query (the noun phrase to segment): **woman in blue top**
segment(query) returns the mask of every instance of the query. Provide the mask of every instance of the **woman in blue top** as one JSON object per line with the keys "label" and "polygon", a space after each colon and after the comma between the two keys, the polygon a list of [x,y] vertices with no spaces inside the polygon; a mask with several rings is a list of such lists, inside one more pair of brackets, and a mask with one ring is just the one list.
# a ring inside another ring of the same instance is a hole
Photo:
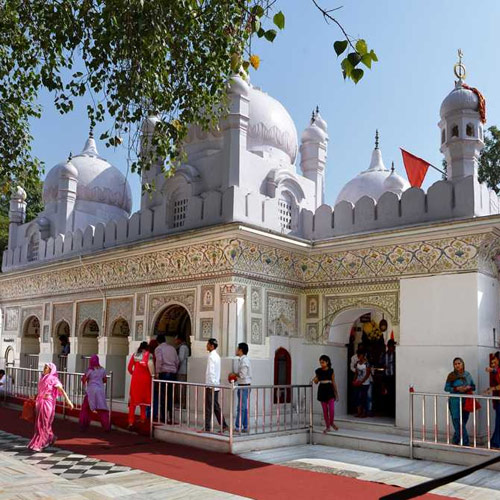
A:
{"label": "woman in blue top", "polygon": [[[449,373],[446,382],[444,390],[450,393],[458,393],[462,394],[475,392],[475,385],[469,372],[465,371],[465,365],[462,358],[457,357],[453,361],[454,371]],[[464,446],[469,446],[469,437],[466,429],[466,425],[470,415],[471,414],[463,409],[465,398],[459,398],[449,397],[449,407],[455,432],[453,438],[453,444],[460,445],[460,407],[462,407],[462,442]]]}

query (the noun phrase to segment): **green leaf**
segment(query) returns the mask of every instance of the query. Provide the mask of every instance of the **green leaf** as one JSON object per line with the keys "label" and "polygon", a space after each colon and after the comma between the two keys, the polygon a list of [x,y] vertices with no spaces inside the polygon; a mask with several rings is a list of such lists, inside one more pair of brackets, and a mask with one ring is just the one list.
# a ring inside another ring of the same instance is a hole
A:
{"label": "green leaf", "polygon": [[363,64],[370,69],[371,69],[372,59],[370,55],[371,54],[364,54],[361,59],[361,63]]}
{"label": "green leaf", "polygon": [[361,55],[356,52],[350,52],[347,57],[352,66],[355,67],[358,65],[361,60]]}
{"label": "green leaf", "polygon": [[355,48],[356,46],[356,51],[362,56],[366,54],[367,54],[368,50],[367,44],[365,40],[361,39],[359,39],[356,43]]}
{"label": "green leaf", "polygon": [[260,20],[256,18],[252,23],[252,32],[257,33],[261,30],[261,24]]}
{"label": "green leaf", "polygon": [[263,38],[261,37],[265,36],[266,31],[265,33],[265,31],[261,26],[257,32],[257,36],[260,38]]}
{"label": "green leaf", "polygon": [[354,68],[351,73],[351,78],[354,82],[356,84],[360,81],[364,74],[364,72],[362,69],[358,68]]}
{"label": "green leaf", "polygon": [[347,40],[343,40],[341,41],[336,41],[334,44],[334,49],[338,57],[339,56],[347,49],[348,44]]}
{"label": "green leaf", "polygon": [[373,50],[371,50],[370,53],[369,53],[373,62],[378,62],[378,58]]}
{"label": "green leaf", "polygon": [[278,13],[274,15],[273,20],[274,24],[281,30],[284,29],[285,25],[285,17],[282,11],[279,11]]}
{"label": "green leaf", "polygon": [[346,77],[349,78],[351,77],[351,72],[352,72],[354,68],[348,59],[349,58],[344,58],[341,64],[341,66],[344,72],[344,80]]}
{"label": "green leaf", "polygon": [[276,30],[272,29],[266,31],[264,36],[268,41],[273,42],[277,34]]}
{"label": "green leaf", "polygon": [[255,5],[251,10],[252,15],[258,17],[260,17],[264,16],[265,13],[264,8],[260,5]]}

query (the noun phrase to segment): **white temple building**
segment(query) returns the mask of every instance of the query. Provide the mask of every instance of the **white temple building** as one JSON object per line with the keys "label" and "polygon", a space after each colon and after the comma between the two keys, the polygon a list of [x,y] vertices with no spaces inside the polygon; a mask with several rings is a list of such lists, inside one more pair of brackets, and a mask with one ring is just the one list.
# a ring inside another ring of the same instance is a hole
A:
{"label": "white temple building", "polygon": [[[334,207],[324,203],[328,137],[327,123],[317,110],[299,139],[294,122],[279,101],[237,76],[230,85],[230,113],[212,133],[191,126],[185,146],[187,161],[169,178],[165,178],[160,164],[143,173],[142,183],[155,181],[156,192],[142,196],[140,210],[131,214],[131,189],[122,173],[99,155],[97,142],[90,135],[81,153],[53,167],[44,181],[44,209],[35,220],[25,223],[26,195],[20,187],[11,198],[9,244],[3,256],[0,295],[3,324],[0,348],[6,362],[26,366],[59,359],[59,334],[69,333],[71,348],[67,370],[82,371],[87,356],[98,352],[103,366],[114,371],[116,398],[127,398],[126,360],[140,342],[160,333],[187,333],[193,353],[188,364],[188,381],[204,381],[206,338],[218,337],[224,374],[232,370],[236,344],[243,341],[249,343],[255,384],[309,383],[322,353],[331,356],[340,392],[336,415],[348,414],[349,360],[367,317],[378,325],[383,318],[389,325],[382,335],[386,342],[392,333],[397,343],[395,426],[408,427],[408,385],[413,384],[421,391],[441,391],[453,357],[461,355],[479,387],[486,387],[487,354],[498,344],[500,310],[497,257],[500,253],[499,197],[478,180],[477,170],[484,129],[477,95],[459,79],[442,103],[436,143],[447,160],[447,179],[435,183],[426,191],[412,187],[395,171],[385,167],[377,138],[371,158],[340,192]],[[142,144],[146,154],[156,120],[152,116],[144,123]]]}

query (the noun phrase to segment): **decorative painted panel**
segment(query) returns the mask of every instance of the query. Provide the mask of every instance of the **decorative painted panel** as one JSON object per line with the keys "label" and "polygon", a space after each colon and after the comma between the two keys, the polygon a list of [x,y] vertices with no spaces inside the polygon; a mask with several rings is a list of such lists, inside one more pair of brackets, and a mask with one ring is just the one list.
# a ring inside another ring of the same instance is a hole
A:
{"label": "decorative painted panel", "polygon": [[253,344],[262,344],[264,339],[263,333],[262,330],[262,319],[260,318],[252,318],[251,321],[251,336],[250,343]]}
{"label": "decorative painted panel", "polygon": [[79,290],[95,290],[97,286],[107,288],[146,284],[153,282],[192,279],[223,274],[236,273],[259,279],[272,279],[294,286],[323,286],[355,280],[386,280],[407,275],[420,275],[443,272],[480,270],[495,276],[497,272],[494,258],[500,250],[500,239],[492,233],[488,233],[376,246],[354,250],[332,251],[310,254],[304,249],[295,251],[238,238],[227,239],[152,252],[88,264],[84,269],[80,266],[32,273],[28,276],[0,277],[3,300],[19,297],[72,293]]}
{"label": "decorative painted panel", "polygon": [[103,305],[102,301],[90,301],[86,302],[81,302],[77,303],[77,324],[76,333],[79,334],[81,326],[85,323],[86,320],[90,319],[94,320],[97,324],[102,335],[102,313]]}
{"label": "decorative painted panel", "polygon": [[298,298],[280,294],[268,293],[267,302],[267,321],[268,335],[289,336],[297,336],[298,304]]}
{"label": "decorative painted panel", "polygon": [[135,326],[135,337],[134,337],[136,341],[140,341],[144,340],[144,325],[142,320],[138,321],[136,321]]}
{"label": "decorative painted panel", "polygon": [[52,328],[55,333],[55,329],[60,322],[61,321],[66,321],[71,328],[73,317],[73,303],[64,303],[60,304],[53,304],[53,313]]}
{"label": "decorative painted panel", "polygon": [[50,303],[45,303],[44,308],[44,321],[49,321],[50,319]]}
{"label": "decorative painted panel", "polygon": [[36,316],[40,322],[43,314],[43,306],[39,305],[40,306],[35,306],[31,307],[23,308],[21,314],[22,322],[24,325],[24,321],[29,317],[32,316]]}
{"label": "decorative painted panel", "polygon": [[144,315],[145,311],[145,294],[141,293],[137,294],[136,303],[136,316],[140,316]]}
{"label": "decorative painted panel", "polygon": [[49,325],[44,325],[43,327],[43,331],[42,342],[46,343],[49,342]]}
{"label": "decorative painted panel", "polygon": [[262,312],[262,288],[258,287],[253,287],[252,285],[251,290],[251,311],[252,313],[261,314]]}
{"label": "decorative painted panel", "polygon": [[201,287],[201,299],[200,310],[205,311],[210,311],[214,310],[215,287],[212,285],[206,285]]}
{"label": "decorative painted panel", "polygon": [[194,291],[189,291],[183,292],[181,291],[176,293],[161,295],[155,295],[150,297],[149,302],[149,313],[151,318],[155,315],[158,310],[171,303],[178,303],[182,305],[193,315],[194,309],[194,304],[195,298]]}
{"label": "decorative painted panel", "polygon": [[6,308],[5,311],[5,331],[14,331],[18,329],[19,327],[19,309],[17,308]]}
{"label": "decorative painted panel", "polygon": [[212,337],[213,333],[213,319],[211,318],[202,318],[204,319],[200,319],[200,333],[201,339],[208,339]]}
{"label": "decorative painted panel", "polygon": [[322,340],[322,333],[320,327],[318,323],[309,323],[311,324],[306,324],[306,341],[314,343],[316,343]]}
{"label": "decorative painted panel", "polygon": [[107,310],[106,314],[107,320],[107,327],[106,331],[110,333],[114,322],[118,319],[121,318],[127,321],[130,327],[132,321],[133,307],[133,297],[125,297],[127,298],[111,299],[107,300]]}
{"label": "decorative painted panel", "polygon": [[306,317],[309,318],[318,318],[319,316],[319,296],[317,295],[310,295],[306,297]]}

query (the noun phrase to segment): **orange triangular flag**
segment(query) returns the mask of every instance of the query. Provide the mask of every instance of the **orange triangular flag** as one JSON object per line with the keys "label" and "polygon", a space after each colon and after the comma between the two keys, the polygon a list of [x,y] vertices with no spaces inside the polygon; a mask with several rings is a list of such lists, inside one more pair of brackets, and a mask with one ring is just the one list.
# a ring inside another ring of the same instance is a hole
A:
{"label": "orange triangular flag", "polygon": [[406,170],[408,179],[412,187],[416,187],[420,188],[422,184],[430,164],[426,161],[400,148],[402,153],[403,158],[403,162]]}

